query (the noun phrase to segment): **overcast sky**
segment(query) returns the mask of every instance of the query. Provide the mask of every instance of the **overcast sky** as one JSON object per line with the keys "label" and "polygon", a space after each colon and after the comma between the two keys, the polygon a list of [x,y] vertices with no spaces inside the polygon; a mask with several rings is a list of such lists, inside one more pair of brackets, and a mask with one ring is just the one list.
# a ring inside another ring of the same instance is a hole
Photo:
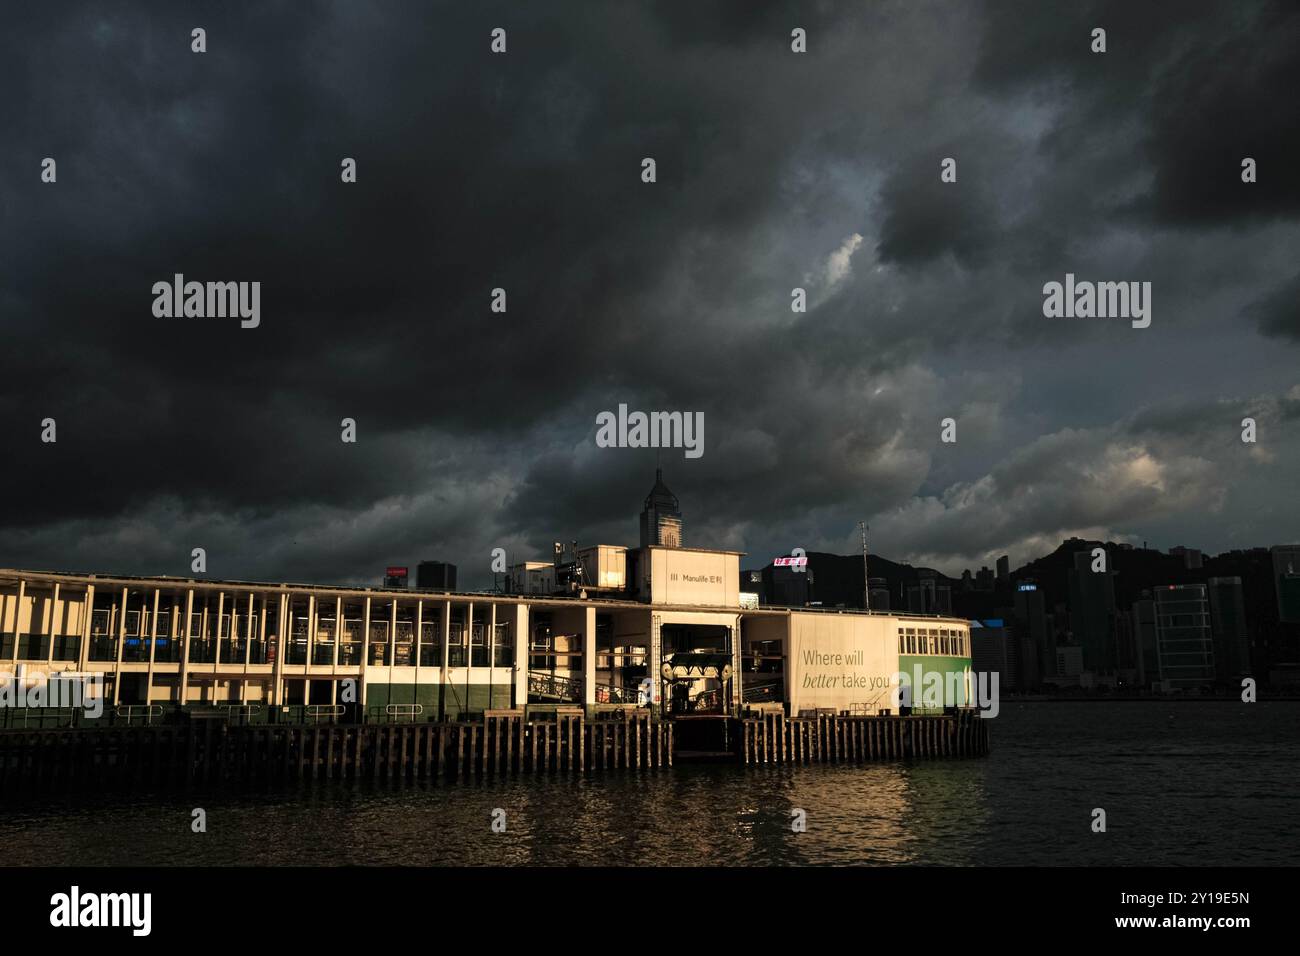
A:
{"label": "overcast sky", "polygon": [[[0,566],[188,576],[191,548],[205,547],[211,577],[376,584],[385,564],[444,558],[460,564],[463,586],[485,586],[493,547],[514,561],[546,556],[555,539],[636,545],[640,503],[654,481],[654,450],[596,447],[596,414],[619,407],[704,413],[704,456],[663,451],[664,479],[682,501],[687,545],[745,550],[753,567],[794,548],[856,553],[858,520],[870,521],[872,552],[958,574],[1007,552],[1016,566],[1076,535],[1218,551],[1300,539],[1300,121],[1300,7],[1291,2],[1145,3],[869,3],[383,3],[32,4],[9,14],[0,39]],[[237,319],[154,317],[152,285],[178,272],[198,281],[260,281],[261,327],[244,330]],[[1078,278],[1152,282],[1152,322],[1043,317],[1043,283]],[[507,29],[507,53],[490,53],[492,28]],[[1107,29],[1107,53],[1090,53],[1092,28]],[[1258,161],[1258,183],[1241,183],[1242,158]],[[508,312],[489,311],[492,288],[506,288]],[[357,159],[357,183],[340,182],[342,158]],[[1258,443],[1240,441],[1244,416],[1257,419]],[[207,53],[191,53],[192,28],[207,29]],[[42,158],[57,159],[57,183],[41,183]],[[939,181],[943,158],[957,159],[957,183]],[[342,418],[357,420],[357,443],[340,441]],[[957,442],[940,442],[942,418],[957,420]],[[807,30],[807,54],[790,51],[793,28]],[[795,286],[808,290],[806,314],[789,308]],[[658,182],[641,182],[642,158],[656,159]],[[56,419],[57,443],[41,442],[42,419]]]}

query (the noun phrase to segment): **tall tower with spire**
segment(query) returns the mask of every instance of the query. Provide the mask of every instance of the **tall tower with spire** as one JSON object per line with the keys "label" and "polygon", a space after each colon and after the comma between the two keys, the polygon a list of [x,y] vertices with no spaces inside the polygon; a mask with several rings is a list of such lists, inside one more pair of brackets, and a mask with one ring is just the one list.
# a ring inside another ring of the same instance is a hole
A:
{"label": "tall tower with spire", "polygon": [[682,518],[677,497],[667,488],[663,481],[661,468],[657,468],[655,484],[646,498],[640,518],[640,547],[656,545],[678,548],[682,546]]}

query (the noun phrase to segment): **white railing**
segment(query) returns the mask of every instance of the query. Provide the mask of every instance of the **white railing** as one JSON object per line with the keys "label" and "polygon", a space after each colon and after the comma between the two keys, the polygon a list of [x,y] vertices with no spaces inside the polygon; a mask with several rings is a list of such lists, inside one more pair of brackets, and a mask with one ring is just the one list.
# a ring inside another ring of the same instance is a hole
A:
{"label": "white railing", "polygon": [[385,706],[385,715],[393,719],[402,718],[413,720],[423,713],[423,706],[419,704],[389,704]]}
{"label": "white railing", "polygon": [[244,723],[262,711],[262,706],[255,704],[245,704],[243,705],[225,705],[221,708],[226,711],[228,719],[233,719],[240,718]]}
{"label": "white railing", "polygon": [[334,719],[341,716],[345,713],[345,708],[340,705],[305,705],[304,710],[305,716],[310,717],[313,722],[318,722],[322,718]]}
{"label": "white railing", "polygon": [[137,717],[143,717],[146,724],[151,724],[154,717],[161,717],[163,710],[160,705],[123,705],[114,708],[115,717],[124,718],[129,726]]}

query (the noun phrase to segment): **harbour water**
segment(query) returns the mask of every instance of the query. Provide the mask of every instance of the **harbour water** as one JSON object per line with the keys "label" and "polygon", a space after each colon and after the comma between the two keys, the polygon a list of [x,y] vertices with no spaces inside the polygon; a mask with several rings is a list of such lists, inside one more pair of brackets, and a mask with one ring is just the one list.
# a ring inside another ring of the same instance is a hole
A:
{"label": "harbour water", "polygon": [[[1300,702],[1141,702],[1005,703],[991,727],[992,753],[988,758],[860,765],[771,766],[695,765],[655,771],[522,777],[471,784],[334,780],[271,788],[9,794],[0,800],[0,838],[6,865],[616,865],[620,866],[865,864],[982,865],[1276,865],[1293,863],[1300,847]],[[1092,832],[1093,808],[1106,810],[1106,833]],[[192,833],[193,809],[205,810],[207,833]],[[793,831],[795,810],[806,811],[806,832]],[[504,810],[505,833],[492,830],[496,810]]]}

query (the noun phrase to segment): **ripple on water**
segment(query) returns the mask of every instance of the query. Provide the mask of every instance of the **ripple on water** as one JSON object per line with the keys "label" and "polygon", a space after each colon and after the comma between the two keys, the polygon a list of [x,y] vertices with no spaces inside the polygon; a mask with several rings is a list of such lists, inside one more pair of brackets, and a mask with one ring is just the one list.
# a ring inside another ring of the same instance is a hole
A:
{"label": "ripple on water", "polygon": [[[1139,704],[1039,704],[1005,707],[992,728],[993,753],[987,759],[859,766],[778,767],[680,766],[670,771],[567,777],[524,777],[475,785],[332,781],[261,792],[103,793],[9,797],[0,808],[0,837],[8,864],[396,865],[857,865],[1288,864],[1296,849],[1294,768],[1300,756],[1300,703],[1186,704],[1172,708]],[[1091,811],[1099,805],[1107,811],[1107,833],[1091,833]],[[207,810],[208,833],[190,832],[193,807]],[[490,816],[496,807],[506,811],[507,833],[492,833]],[[794,810],[806,811],[807,832],[791,830]]]}

